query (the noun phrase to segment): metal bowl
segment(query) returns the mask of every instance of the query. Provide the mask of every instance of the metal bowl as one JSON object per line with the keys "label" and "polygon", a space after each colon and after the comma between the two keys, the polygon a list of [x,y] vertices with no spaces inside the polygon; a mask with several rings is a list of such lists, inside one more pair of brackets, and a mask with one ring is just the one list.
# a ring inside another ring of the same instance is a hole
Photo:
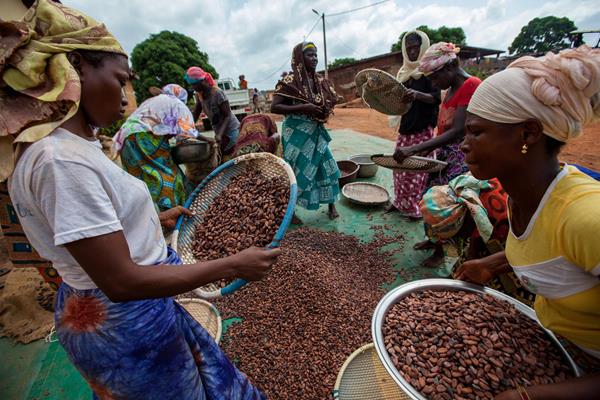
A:
{"label": "metal bowl", "polygon": [[211,152],[211,146],[207,141],[195,140],[193,141],[186,141],[177,145],[171,150],[171,154],[175,163],[178,164],[192,163],[205,161],[210,158]]}
{"label": "metal bowl", "polygon": [[349,160],[354,162],[359,165],[358,178],[369,178],[375,176],[378,170],[379,166],[372,161],[370,154],[358,154],[350,156]]}
{"label": "metal bowl", "polygon": [[385,368],[402,390],[414,400],[428,400],[420,392],[404,379],[395,367],[385,347],[382,327],[385,321],[385,317],[392,306],[403,298],[414,292],[418,292],[426,290],[461,290],[490,295],[508,302],[524,315],[535,321],[548,336],[551,341],[558,347],[576,377],[581,376],[581,371],[554,335],[540,324],[533,309],[514,299],[498,291],[485,287],[453,279],[425,279],[407,283],[396,288],[387,293],[380,301],[375,310],[372,321],[372,335],[377,353]]}

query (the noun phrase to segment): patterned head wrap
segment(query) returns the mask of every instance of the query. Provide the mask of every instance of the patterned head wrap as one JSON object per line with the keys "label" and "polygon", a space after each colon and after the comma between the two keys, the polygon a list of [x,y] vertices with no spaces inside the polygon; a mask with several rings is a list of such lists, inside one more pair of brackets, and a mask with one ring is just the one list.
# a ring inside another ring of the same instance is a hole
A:
{"label": "patterned head wrap", "polygon": [[[159,136],[169,135],[174,136],[190,137],[194,138],[198,136],[198,132],[195,127],[193,115],[185,103],[181,101],[180,97],[166,93],[146,99],[127,119],[115,136],[114,139],[113,149],[115,153],[120,152],[127,137],[133,134],[144,132],[150,132],[154,135]],[[172,85],[180,88],[185,92],[179,85]]]}
{"label": "patterned head wrap", "polygon": [[306,103],[311,103],[323,107],[330,115],[337,101],[337,96],[331,82],[316,72],[312,75],[317,91],[313,93],[309,83],[309,73],[304,62],[304,50],[311,48],[317,49],[312,42],[296,44],[293,50],[291,63],[292,71],[281,79],[276,85],[275,94],[298,101]]}
{"label": "patterned head wrap", "polygon": [[425,194],[420,203],[420,209],[425,223],[428,236],[432,239],[439,240],[449,239],[456,235],[462,227],[467,213],[472,217],[483,240],[487,243],[492,234],[493,228],[486,211],[479,197],[480,191],[494,188],[488,181],[479,180],[468,174],[459,176],[450,181],[448,185],[431,187]]}
{"label": "patterned head wrap", "polygon": [[189,84],[195,84],[201,81],[206,80],[210,86],[216,86],[216,83],[213,78],[211,74],[203,70],[202,68],[193,66],[188,69],[185,75],[185,81]]}
{"label": "patterned head wrap", "polygon": [[188,95],[187,91],[182,87],[176,84],[168,84],[161,89],[162,93],[171,96],[178,98],[183,104],[187,104]]}
{"label": "patterned head wrap", "polygon": [[582,126],[600,117],[600,49],[592,49],[584,45],[576,49],[564,50],[557,54],[549,52],[544,57],[536,58],[528,56],[520,58],[510,64],[506,70],[497,73],[486,79],[477,89],[472,98],[467,110],[480,117],[497,123],[519,123],[531,118],[539,120],[543,126],[545,134],[563,143],[582,134]]}
{"label": "patterned head wrap", "polygon": [[457,58],[457,54],[460,52],[460,48],[455,46],[453,43],[439,42],[429,47],[421,59],[419,69],[425,76],[427,76],[439,70]]}
{"label": "patterned head wrap", "polygon": [[12,172],[21,143],[34,142],[46,136],[77,112],[81,93],[81,86],[78,73],[68,60],[67,53],[76,50],[103,51],[127,55],[119,43],[104,25],[76,10],[49,0],[38,0],[28,11],[21,21],[0,21],[0,88],[0,129],[0,181],[6,179]]}

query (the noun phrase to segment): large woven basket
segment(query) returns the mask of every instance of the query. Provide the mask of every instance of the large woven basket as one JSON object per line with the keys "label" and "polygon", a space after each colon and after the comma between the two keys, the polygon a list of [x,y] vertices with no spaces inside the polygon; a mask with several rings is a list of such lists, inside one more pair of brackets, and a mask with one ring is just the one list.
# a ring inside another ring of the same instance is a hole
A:
{"label": "large woven basket", "polygon": [[369,107],[387,115],[404,115],[411,108],[411,103],[403,103],[401,100],[405,93],[406,89],[403,84],[390,74],[381,70],[372,68],[368,68],[360,71],[355,77],[355,82],[357,89],[363,100]]}
{"label": "large woven basket", "polygon": [[[216,169],[202,181],[186,201],[185,207],[194,213],[194,217],[181,216],[173,233],[172,246],[186,265],[197,262],[193,254],[193,241],[197,225],[201,224],[205,213],[213,201],[227,186],[232,178],[245,173],[250,169],[256,169],[268,178],[281,177],[286,179],[290,186],[290,195],[286,211],[281,223],[269,247],[273,248],[278,247],[292,219],[297,198],[297,188],[296,179],[292,169],[285,161],[269,153],[253,153],[238,157],[228,161]],[[244,279],[238,279],[221,289],[214,283],[194,290],[195,294],[203,298],[214,298],[233,293],[247,283]]]}
{"label": "large woven basket", "polygon": [[396,162],[392,155],[375,154],[371,156],[371,160],[375,163],[385,168],[406,172],[423,173],[432,173],[441,171],[447,166],[446,162],[430,158],[415,156],[408,157],[401,163]]}
{"label": "large woven basket", "polygon": [[202,299],[190,298],[182,298],[176,300],[215,340],[219,344],[222,334],[222,320],[219,312],[214,305]]}
{"label": "large woven basket", "polygon": [[333,398],[341,400],[410,400],[411,398],[406,395],[394,381],[384,367],[376,353],[373,342],[356,350],[345,362],[339,372],[336,381],[333,392]]}

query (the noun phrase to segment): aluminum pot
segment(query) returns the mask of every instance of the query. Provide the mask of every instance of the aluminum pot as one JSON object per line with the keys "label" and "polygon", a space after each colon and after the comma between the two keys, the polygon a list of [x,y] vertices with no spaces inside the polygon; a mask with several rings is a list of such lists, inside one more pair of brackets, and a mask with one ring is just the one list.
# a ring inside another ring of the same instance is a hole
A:
{"label": "aluminum pot", "polygon": [[193,141],[186,141],[177,145],[171,149],[171,154],[175,163],[178,164],[193,163],[205,161],[211,157],[211,147],[210,143],[200,140],[195,140]]}
{"label": "aluminum pot", "polygon": [[379,166],[371,160],[371,154],[356,154],[358,155],[353,155],[348,159],[354,162],[359,165],[358,178],[369,178],[375,176],[378,170]]}

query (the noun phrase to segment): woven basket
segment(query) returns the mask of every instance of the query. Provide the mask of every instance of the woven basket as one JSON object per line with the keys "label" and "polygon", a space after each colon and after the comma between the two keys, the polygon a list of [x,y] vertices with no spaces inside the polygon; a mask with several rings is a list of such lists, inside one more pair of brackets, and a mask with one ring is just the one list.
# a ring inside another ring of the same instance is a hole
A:
{"label": "woven basket", "polygon": [[[278,247],[292,219],[297,198],[297,188],[296,179],[292,169],[285,161],[269,153],[253,153],[238,157],[228,161],[216,169],[204,179],[189,197],[184,206],[195,214],[193,217],[181,216],[173,233],[172,246],[186,265],[198,262],[193,255],[193,241],[197,225],[201,224],[205,213],[213,201],[227,186],[232,178],[245,173],[249,169],[256,169],[268,178],[281,177],[285,178],[290,184],[290,196],[285,214],[279,227],[269,247],[273,248]],[[194,290],[195,294],[203,298],[214,298],[233,293],[247,283],[244,279],[237,279],[224,288],[219,288],[214,283]]]}
{"label": "woven basket", "polygon": [[404,115],[411,108],[411,103],[403,103],[401,100],[405,93],[406,89],[403,84],[390,74],[384,71],[371,68],[359,71],[355,78],[355,82],[357,89],[363,100],[369,107],[387,115]]}
{"label": "woven basket", "polygon": [[369,206],[376,206],[385,204],[389,202],[390,196],[386,189],[382,186],[366,182],[356,182],[354,183],[350,183],[344,186],[342,190],[343,195],[350,201],[357,204]]}
{"label": "woven basket", "polygon": [[410,400],[411,398],[402,391],[385,369],[378,357],[373,342],[356,350],[345,362],[339,372],[336,381],[333,392],[333,398],[341,400]]}
{"label": "woven basket", "polygon": [[178,303],[211,335],[217,343],[219,343],[222,335],[222,320],[219,312],[215,306],[204,300],[193,298],[183,298],[177,300]]}
{"label": "woven basket", "polygon": [[371,156],[371,160],[376,164],[385,168],[406,172],[423,173],[432,173],[441,171],[447,166],[446,162],[430,158],[415,156],[408,157],[401,163],[396,162],[392,155],[379,154]]}

